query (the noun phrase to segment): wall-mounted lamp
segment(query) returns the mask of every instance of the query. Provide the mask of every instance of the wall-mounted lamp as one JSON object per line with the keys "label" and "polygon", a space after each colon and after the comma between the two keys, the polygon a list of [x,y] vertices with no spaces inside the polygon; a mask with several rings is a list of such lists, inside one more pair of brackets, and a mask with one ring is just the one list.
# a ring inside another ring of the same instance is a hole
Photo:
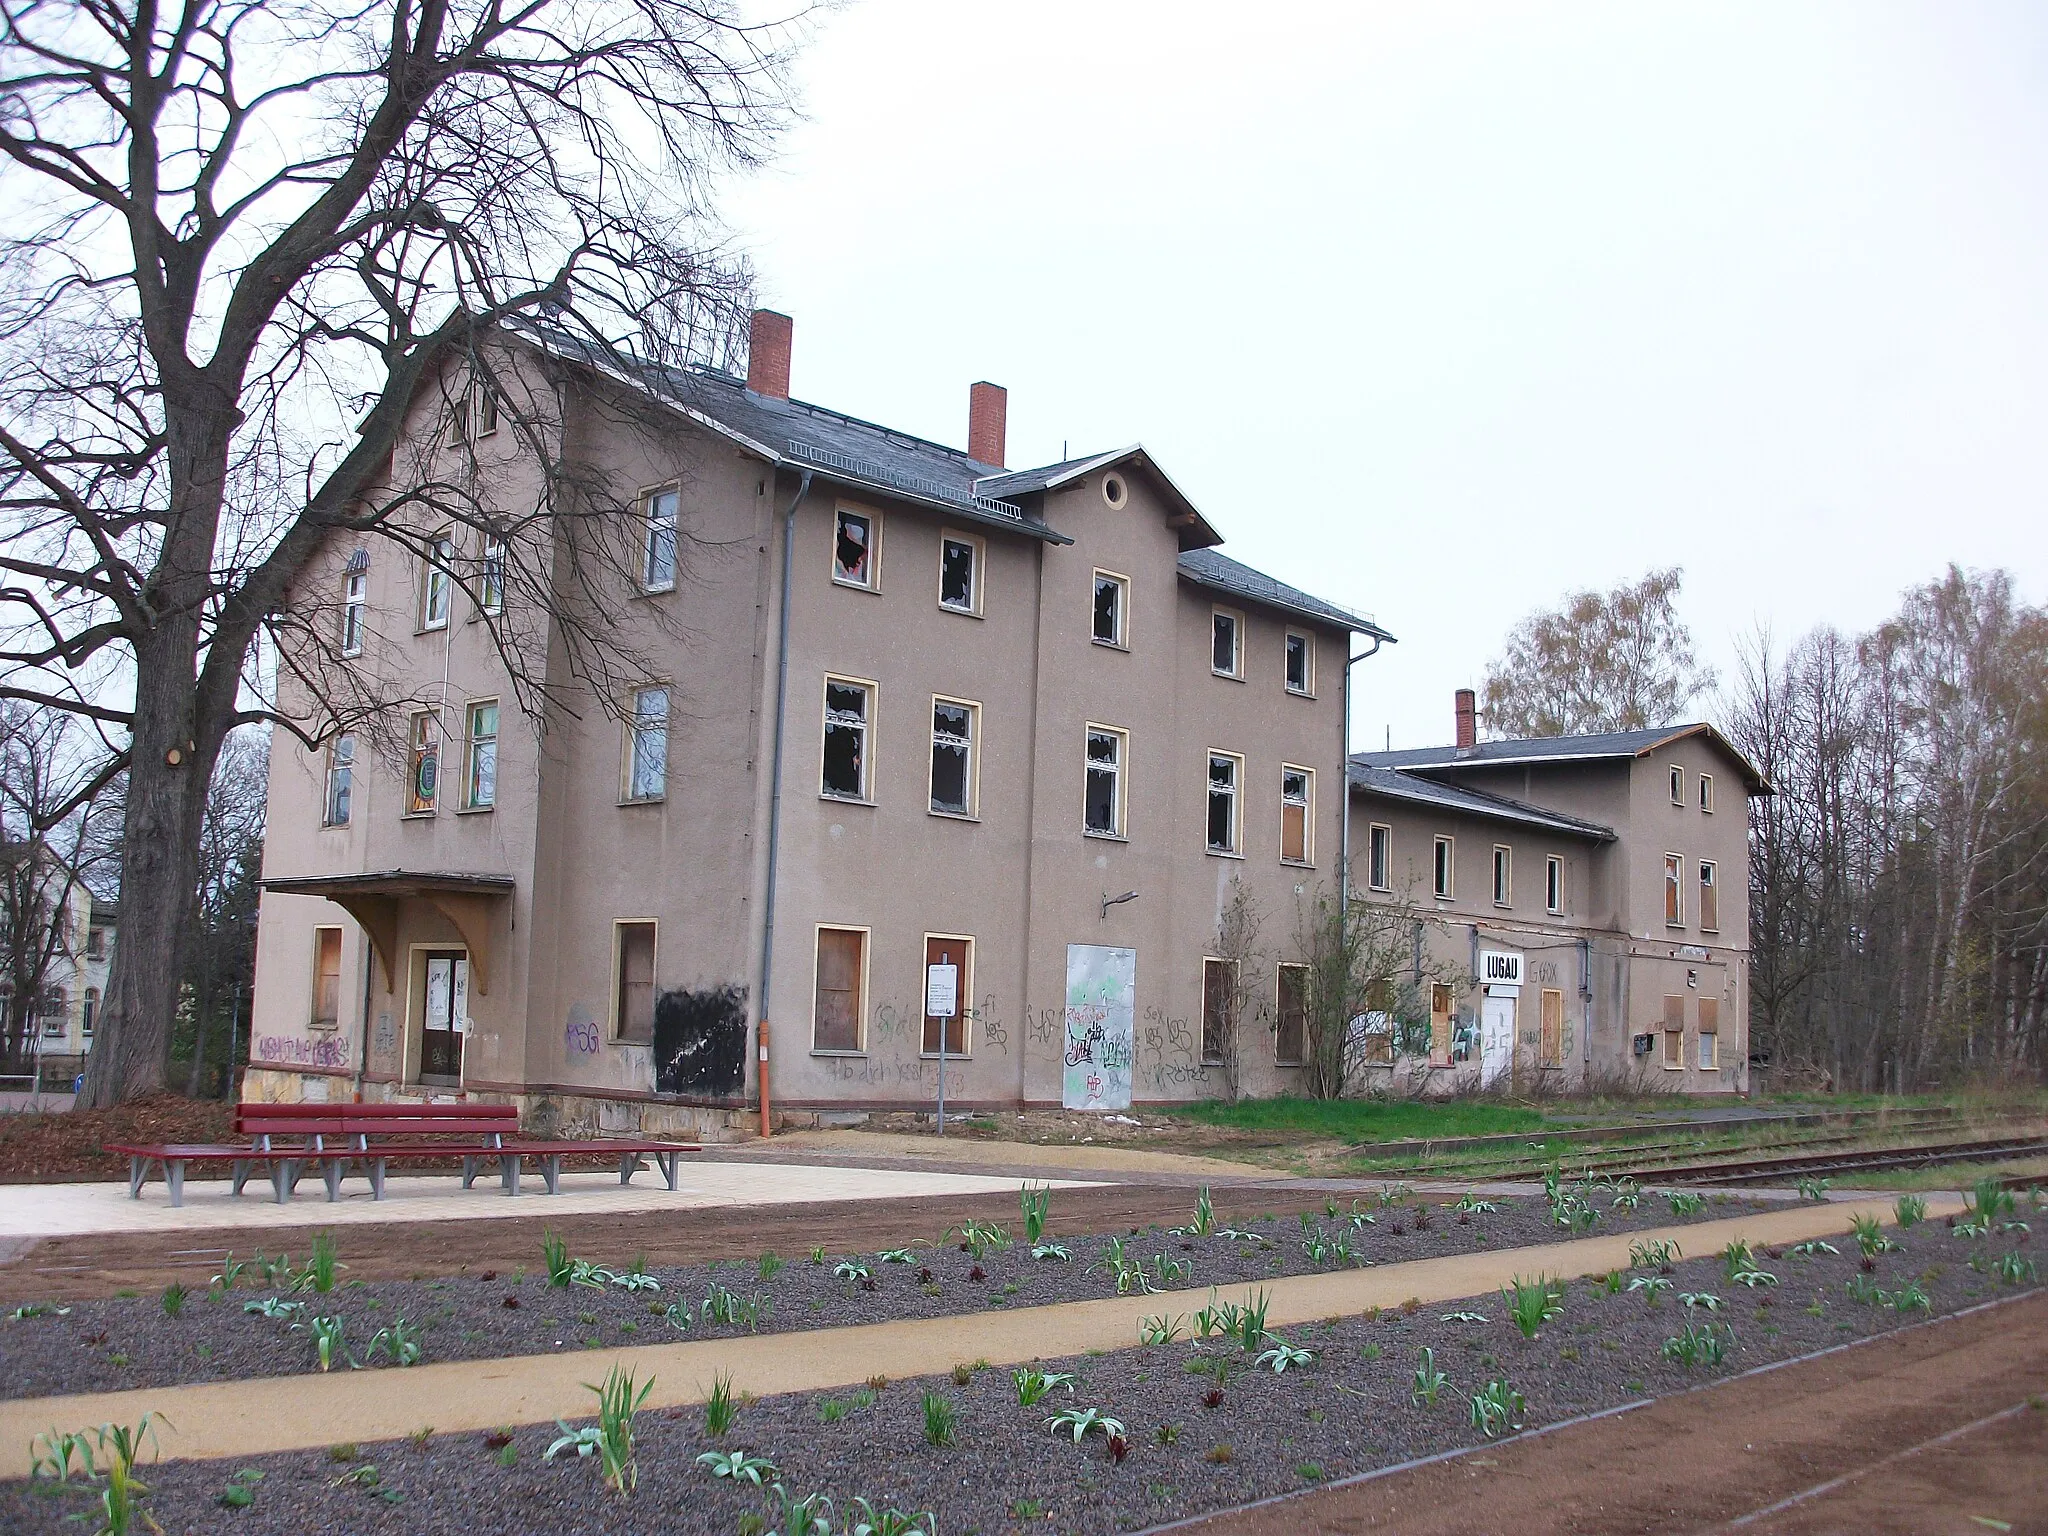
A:
{"label": "wall-mounted lamp", "polygon": [[1120,905],[1137,899],[1139,893],[1134,890],[1113,897],[1103,894],[1101,902],[1101,917],[1106,920],[1108,909],[1113,906]]}

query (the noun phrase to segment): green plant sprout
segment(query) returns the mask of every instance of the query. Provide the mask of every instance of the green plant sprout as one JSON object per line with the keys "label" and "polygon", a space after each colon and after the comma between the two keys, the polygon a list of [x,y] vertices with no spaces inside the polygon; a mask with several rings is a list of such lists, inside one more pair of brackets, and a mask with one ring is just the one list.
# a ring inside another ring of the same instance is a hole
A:
{"label": "green plant sprout", "polygon": [[1701,1326],[1687,1323],[1679,1336],[1665,1340],[1660,1351],[1664,1357],[1675,1361],[1688,1369],[1702,1365],[1719,1366],[1725,1359],[1727,1351],[1733,1342],[1733,1332],[1725,1324],[1711,1323]]}
{"label": "green plant sprout", "polygon": [[1675,1265],[1681,1255],[1681,1248],[1676,1242],[1667,1240],[1651,1241],[1638,1240],[1632,1243],[1630,1249],[1631,1268],[1644,1268],[1667,1272]]}
{"label": "green plant sprout", "polygon": [[1522,1427],[1521,1421],[1526,1406],[1524,1398],[1505,1381],[1496,1379],[1489,1382],[1485,1389],[1471,1397],[1470,1421],[1473,1428],[1480,1430],[1489,1439],[1495,1438],[1503,1430],[1515,1431]]}
{"label": "green plant sprout", "polygon": [[1927,1202],[1923,1197],[1913,1194],[1902,1194],[1895,1203],[1895,1216],[1898,1227],[1905,1228],[1916,1225],[1926,1218]]}
{"label": "green plant sprout", "polygon": [[1316,1358],[1315,1352],[1290,1345],[1285,1339],[1275,1335],[1273,1339],[1273,1346],[1258,1356],[1254,1364],[1268,1367],[1276,1374],[1282,1374],[1291,1368],[1299,1368],[1313,1363]]}
{"label": "green plant sprout", "polygon": [[1562,1283],[1547,1276],[1540,1275],[1531,1281],[1515,1275],[1509,1287],[1503,1287],[1501,1294],[1512,1320],[1525,1339],[1534,1340],[1544,1324],[1561,1315]]}
{"label": "green plant sprout", "polygon": [[1660,1296],[1674,1288],[1673,1280],[1660,1275],[1638,1276],[1629,1282],[1628,1289],[1630,1293],[1641,1291],[1650,1305],[1656,1305]]}
{"label": "green plant sprout", "polygon": [[1070,1433],[1074,1443],[1078,1445],[1089,1433],[1101,1433],[1105,1438],[1125,1436],[1125,1427],[1123,1422],[1109,1415],[1105,1410],[1096,1407],[1078,1408],[1065,1409],[1045,1419],[1045,1427],[1055,1435]]}
{"label": "green plant sprout", "polygon": [[1796,1186],[1800,1199],[1818,1202],[1825,1200],[1832,1181],[1824,1177],[1807,1176],[1799,1179]]}
{"label": "green plant sprout", "polygon": [[278,1297],[266,1297],[259,1300],[245,1302],[243,1308],[245,1314],[259,1315],[271,1320],[286,1320],[294,1318],[304,1311],[306,1303],[298,1301],[286,1301]]}
{"label": "green plant sprout", "polygon": [[1461,1310],[1440,1315],[1439,1321],[1460,1324],[1487,1324],[1489,1320],[1486,1316],[1475,1311]]}
{"label": "green plant sprout", "polygon": [[231,1250],[224,1257],[222,1270],[211,1277],[210,1288],[225,1292],[234,1288],[241,1274],[246,1267],[246,1261],[236,1261]]}
{"label": "green plant sprout", "polygon": [[164,1288],[160,1297],[161,1308],[166,1318],[177,1318],[182,1311],[189,1292],[188,1288],[181,1283],[173,1281]]}
{"label": "green plant sprout", "polygon": [[1425,1346],[1420,1351],[1419,1362],[1414,1375],[1411,1400],[1415,1406],[1435,1406],[1438,1395],[1447,1382],[1446,1374],[1436,1368],[1433,1350]]}
{"label": "green plant sprout", "polygon": [[262,1470],[254,1468],[242,1468],[232,1475],[218,1500],[226,1508],[246,1508],[253,1505],[255,1498],[255,1488],[264,1478],[265,1474]]}
{"label": "green plant sprout", "polygon": [[1687,1190],[1668,1190],[1665,1197],[1673,1215],[1679,1217],[1687,1217],[1698,1213],[1704,1207],[1704,1197],[1696,1192]]}
{"label": "green plant sprout", "polygon": [[928,1392],[922,1395],[923,1436],[927,1443],[935,1447],[951,1447],[955,1442],[958,1413],[955,1404],[940,1393]]}
{"label": "green plant sprout", "polygon": [[1047,1372],[1024,1368],[1013,1369],[1012,1378],[1019,1407],[1033,1407],[1053,1390],[1063,1388],[1071,1397],[1074,1377],[1069,1373]]}
{"label": "green plant sprout", "polygon": [[365,1359],[374,1359],[380,1354],[386,1355],[398,1368],[411,1367],[423,1357],[422,1329],[417,1325],[409,1324],[403,1316],[397,1316],[390,1327],[379,1330],[372,1338],[366,1350]]}
{"label": "green plant sprout", "polygon": [[1034,1186],[1028,1183],[1019,1187],[1021,1222],[1025,1242],[1037,1246],[1045,1235],[1051,1191],[1049,1185]]}
{"label": "green plant sprout", "polygon": [[571,1283],[573,1272],[573,1263],[568,1254],[566,1242],[550,1230],[544,1230],[542,1236],[543,1255],[550,1286],[554,1288],[567,1288]]}
{"label": "green plant sprout", "polygon": [[634,1375],[614,1365],[601,1386],[584,1382],[584,1387],[598,1396],[598,1424],[572,1430],[565,1421],[557,1420],[563,1434],[546,1449],[544,1460],[551,1460],[566,1450],[573,1450],[579,1458],[595,1454],[600,1458],[605,1479],[623,1499],[637,1486],[637,1466],[634,1459],[634,1418],[655,1384],[652,1376],[635,1391]]}
{"label": "green plant sprout", "polygon": [[1813,1239],[1792,1246],[1786,1251],[1792,1256],[1800,1258],[1812,1258],[1821,1254],[1838,1255],[1839,1251],[1835,1246],[1822,1239]]}
{"label": "green plant sprout", "polygon": [[715,1377],[704,1405],[705,1432],[714,1438],[722,1437],[730,1428],[737,1414],[737,1403],[732,1390],[730,1374],[721,1373]]}
{"label": "green plant sprout", "polygon": [[770,1458],[754,1456],[741,1449],[729,1452],[708,1451],[696,1457],[696,1464],[708,1468],[714,1477],[728,1479],[735,1483],[748,1482],[759,1489],[776,1476],[777,1469]]}
{"label": "green plant sprout", "polygon": [[319,1368],[323,1373],[330,1371],[337,1358],[346,1358],[344,1340],[344,1318],[337,1316],[316,1316],[308,1323],[293,1323],[291,1331],[309,1331],[314,1338]]}
{"label": "green plant sprout", "polygon": [[1683,1306],[1712,1312],[1719,1311],[1724,1305],[1722,1298],[1711,1292],[1680,1292],[1679,1300]]}
{"label": "green plant sprout", "polygon": [[1138,1328],[1141,1343],[1145,1345],[1168,1345],[1178,1341],[1182,1336],[1187,1323],[1187,1316],[1160,1314],[1143,1316],[1139,1319]]}

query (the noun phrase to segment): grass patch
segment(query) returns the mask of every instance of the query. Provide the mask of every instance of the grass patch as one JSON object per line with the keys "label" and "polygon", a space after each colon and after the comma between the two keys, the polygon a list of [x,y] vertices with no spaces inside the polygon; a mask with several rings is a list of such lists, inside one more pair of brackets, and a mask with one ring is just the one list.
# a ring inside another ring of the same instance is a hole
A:
{"label": "grass patch", "polygon": [[1206,1102],[1173,1108],[1169,1113],[1195,1123],[1235,1129],[1284,1131],[1362,1144],[1429,1137],[1467,1136],[1523,1132],[1545,1125],[1545,1115],[1538,1110],[1479,1100],[1409,1101],[1323,1100],[1282,1096],[1226,1103]]}

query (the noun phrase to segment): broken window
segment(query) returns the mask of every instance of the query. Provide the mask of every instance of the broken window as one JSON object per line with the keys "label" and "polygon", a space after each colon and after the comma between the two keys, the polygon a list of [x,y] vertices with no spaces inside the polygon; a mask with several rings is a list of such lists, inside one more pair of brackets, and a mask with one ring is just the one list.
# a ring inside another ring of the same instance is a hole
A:
{"label": "broken window", "polygon": [[328,754],[324,822],[330,826],[346,825],[350,822],[352,791],[352,770],[355,742],[353,735],[341,735],[331,744]]}
{"label": "broken window", "polygon": [[1290,630],[1286,636],[1285,665],[1285,685],[1288,691],[1305,696],[1313,691],[1313,662],[1312,639],[1308,634]]}
{"label": "broken window", "polygon": [[826,681],[825,716],[821,794],[862,801],[869,798],[867,776],[869,732],[873,691],[868,684],[828,677]]}
{"label": "broken window", "polygon": [[1697,777],[1697,789],[1699,809],[1704,813],[1712,814],[1714,810],[1713,775],[1701,773]]}
{"label": "broken window", "polygon": [[1124,829],[1124,802],[1122,794],[1122,772],[1127,734],[1113,728],[1089,726],[1086,738],[1085,830],[1091,833],[1122,837]]}
{"label": "broken window", "polygon": [[875,519],[869,514],[839,507],[835,517],[832,578],[837,583],[870,589],[876,586],[875,547]]}
{"label": "broken window", "polygon": [[438,728],[433,712],[420,712],[412,716],[409,731],[407,798],[407,815],[431,815],[435,808],[438,784]]}
{"label": "broken window", "polygon": [[1700,860],[1698,865],[1699,903],[1698,910],[1700,927],[1704,931],[1713,932],[1718,930],[1718,899],[1717,866],[1713,861]]}
{"label": "broken window", "polygon": [[866,930],[822,926],[818,928],[815,967],[813,1051],[823,1052],[858,1052],[861,1048],[861,1022],[864,1010]]}
{"label": "broken window", "polygon": [[1446,899],[1452,898],[1454,891],[1454,871],[1455,867],[1454,838],[1439,836],[1435,838],[1434,855],[1433,889],[1436,897]]}
{"label": "broken window", "polygon": [[668,736],[669,694],[665,686],[651,686],[635,690],[629,732],[626,798],[630,801],[654,801],[664,798]]}
{"label": "broken window", "polygon": [[1238,853],[1238,790],[1241,760],[1231,754],[1211,753],[1208,759],[1207,844],[1210,853]]}
{"label": "broken window", "polygon": [[1670,791],[1671,801],[1673,805],[1683,805],[1685,800],[1684,789],[1684,770],[1682,766],[1673,765],[1669,770]]}
{"label": "broken window", "polygon": [[978,707],[966,702],[935,698],[933,712],[930,795],[930,809],[937,814],[972,815],[974,782],[973,761],[975,726]]}
{"label": "broken window", "polygon": [[1310,836],[1312,785],[1312,770],[1283,764],[1282,775],[1282,797],[1281,854],[1283,861],[1301,864],[1310,863]]}
{"label": "broken window", "polygon": [[1092,638],[1096,643],[1120,647],[1125,646],[1126,616],[1129,584],[1126,578],[1098,569],[1094,575]]}
{"label": "broken window", "polygon": [[492,539],[487,541],[479,577],[478,600],[479,611],[487,615],[496,615],[503,612],[506,574],[507,552],[506,545],[500,540]]}
{"label": "broken window", "polygon": [[1372,824],[1369,833],[1369,884],[1371,889],[1382,891],[1391,890],[1391,827],[1383,824]]}
{"label": "broken window", "polygon": [[1718,999],[1702,997],[1698,1001],[1698,1020],[1697,1065],[1701,1070],[1718,1071]]}
{"label": "broken window", "polygon": [[1682,886],[1683,858],[1675,854],[1665,854],[1664,859],[1664,877],[1665,921],[1668,926],[1683,926]]}
{"label": "broken window", "polygon": [[1662,1064],[1666,1069],[1681,1070],[1683,1066],[1683,1039],[1685,1000],[1683,996],[1666,995],[1663,999],[1663,1045]]}
{"label": "broken window", "polygon": [[419,628],[423,631],[445,628],[448,622],[452,584],[450,569],[453,557],[453,542],[447,535],[441,535],[429,540],[425,547],[425,561],[422,578],[420,618]]}
{"label": "broken window", "polygon": [[980,612],[979,549],[977,541],[948,535],[941,540],[941,606],[954,611],[973,614]]}
{"label": "broken window", "polygon": [[1298,1065],[1304,1060],[1309,967],[1297,964],[1281,964],[1276,967],[1277,997],[1276,1063],[1283,1065]]}
{"label": "broken window", "polygon": [[1241,675],[1240,617],[1229,610],[1215,609],[1212,616],[1212,669],[1216,674],[1236,678]]}
{"label": "broken window", "polygon": [[613,1038],[629,1043],[653,1044],[657,925],[652,919],[615,922],[613,1013]]}
{"label": "broken window", "polygon": [[367,572],[352,570],[346,574],[344,584],[344,601],[341,629],[341,651],[344,658],[361,655],[366,612],[367,586]]}
{"label": "broken window", "polygon": [[1448,1067],[1452,1065],[1452,1052],[1454,1044],[1454,996],[1451,986],[1434,983],[1431,988],[1430,1058],[1432,1067]]}
{"label": "broken window", "polygon": [[672,590],[676,582],[679,493],[675,488],[652,493],[646,501],[644,541],[643,590],[651,593]]}

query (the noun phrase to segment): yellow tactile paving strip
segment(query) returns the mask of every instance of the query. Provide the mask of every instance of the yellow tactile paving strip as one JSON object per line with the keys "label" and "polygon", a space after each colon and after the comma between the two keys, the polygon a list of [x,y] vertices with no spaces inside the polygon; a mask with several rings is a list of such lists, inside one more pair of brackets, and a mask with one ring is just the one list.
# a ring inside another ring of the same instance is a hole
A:
{"label": "yellow tactile paving strip", "polygon": [[[429,1365],[409,1369],[303,1375],[65,1397],[0,1401],[0,1477],[27,1474],[31,1437],[44,1430],[137,1420],[147,1410],[165,1417],[160,1440],[165,1457],[226,1458],[400,1437],[426,1426],[445,1433],[589,1417],[593,1398],[582,1384],[599,1378],[615,1362],[654,1383],[649,1409],[701,1402],[716,1375],[729,1374],[736,1389],[761,1395],[848,1387],[878,1375],[902,1378],[944,1372],[957,1362],[985,1359],[998,1366],[1135,1345],[1138,1319],[1145,1314],[1187,1312],[1204,1304],[1209,1290],[1203,1289],[836,1329]],[[1871,1200],[1800,1206],[1676,1227],[1275,1280],[1265,1283],[1273,1328],[1399,1305],[1412,1296],[1427,1305],[1491,1292],[1517,1274],[1574,1276],[1627,1266],[1631,1242],[1670,1239],[1691,1257],[1715,1253],[1738,1236],[1761,1246],[1845,1233],[1856,1215],[1893,1216],[1889,1201]],[[1928,1197],[1930,1219],[1962,1209],[1955,1195]],[[1227,1300],[1252,1287],[1225,1290]]]}

